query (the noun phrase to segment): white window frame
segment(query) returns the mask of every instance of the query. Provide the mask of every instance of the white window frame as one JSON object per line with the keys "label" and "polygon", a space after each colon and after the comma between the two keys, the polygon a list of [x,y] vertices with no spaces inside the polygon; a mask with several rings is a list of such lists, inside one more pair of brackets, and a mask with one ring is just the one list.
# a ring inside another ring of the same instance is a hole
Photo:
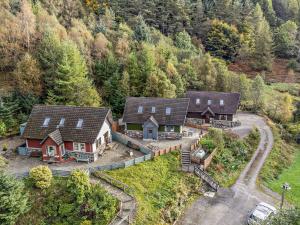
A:
{"label": "white window frame", "polygon": [[201,101],[198,97],[196,100],[196,105],[200,105]]}
{"label": "white window frame", "polygon": [[151,111],[151,113],[156,113],[156,107],[152,106]]}
{"label": "white window frame", "polygon": [[85,143],[73,142],[73,150],[76,152],[86,152],[86,144]]}
{"label": "white window frame", "polygon": [[171,115],[171,108],[170,107],[166,107],[166,115]]}
{"label": "white window frame", "polygon": [[138,114],[142,114],[143,112],[143,106],[139,106],[138,109]]}
{"label": "white window frame", "polygon": [[49,124],[51,119],[50,117],[46,117],[44,120],[42,127],[43,126],[44,127],[48,127]]}
{"label": "white window frame", "polygon": [[165,132],[175,132],[175,126],[170,125],[166,125],[165,128]]}
{"label": "white window frame", "polygon": [[63,143],[60,148],[61,150],[61,154],[63,157],[66,153],[65,146]]}
{"label": "white window frame", "polygon": [[220,101],[220,105],[223,106],[224,106],[224,100],[222,98]]}
{"label": "white window frame", "polygon": [[[47,156],[54,157],[56,154],[56,146],[47,146]],[[50,154],[49,149],[52,148],[53,148],[53,152],[52,150],[53,154]]]}
{"label": "white window frame", "polygon": [[212,100],[209,99],[208,101],[208,105],[211,105],[212,104]]}

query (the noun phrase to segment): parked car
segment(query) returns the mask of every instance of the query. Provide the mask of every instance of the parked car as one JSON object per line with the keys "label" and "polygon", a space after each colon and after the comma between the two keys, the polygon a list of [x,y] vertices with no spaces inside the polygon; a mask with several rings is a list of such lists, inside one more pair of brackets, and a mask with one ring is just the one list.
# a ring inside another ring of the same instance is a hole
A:
{"label": "parked car", "polygon": [[275,215],[277,212],[276,208],[266,203],[262,202],[261,201],[251,213],[247,221],[248,225],[259,225],[261,224],[269,218]]}

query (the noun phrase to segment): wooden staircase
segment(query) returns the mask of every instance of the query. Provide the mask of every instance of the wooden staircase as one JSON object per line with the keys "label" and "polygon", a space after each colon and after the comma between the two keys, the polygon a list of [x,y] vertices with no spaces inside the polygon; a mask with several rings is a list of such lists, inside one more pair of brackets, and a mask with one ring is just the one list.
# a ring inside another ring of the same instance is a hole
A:
{"label": "wooden staircase", "polygon": [[199,166],[195,166],[194,169],[194,173],[200,178],[204,181],[216,192],[218,191],[219,185],[218,183],[214,181],[212,177],[207,173]]}
{"label": "wooden staircase", "polygon": [[182,150],[181,153],[181,161],[182,167],[189,167],[191,163],[191,160],[190,151],[186,150]]}

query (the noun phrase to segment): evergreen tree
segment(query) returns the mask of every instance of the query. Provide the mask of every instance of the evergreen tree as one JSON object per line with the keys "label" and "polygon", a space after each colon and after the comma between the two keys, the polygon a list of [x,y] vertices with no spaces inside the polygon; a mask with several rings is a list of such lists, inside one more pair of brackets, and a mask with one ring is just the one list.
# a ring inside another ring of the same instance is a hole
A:
{"label": "evergreen tree", "polygon": [[58,66],[62,59],[63,51],[61,42],[58,36],[51,31],[52,30],[47,30],[38,48],[38,53],[37,51],[38,58],[40,62],[41,68],[43,71],[42,78],[43,76],[43,81],[45,88],[45,93],[47,93],[53,89],[54,87],[54,82],[57,78],[58,74],[57,75],[57,70]]}
{"label": "evergreen tree", "polygon": [[298,49],[297,34],[298,27],[296,23],[292,21],[287,21],[287,22],[283,24],[278,28],[276,30],[274,37],[274,43],[275,47],[274,49],[277,56],[285,58],[293,57],[297,56]]}
{"label": "evergreen tree", "polygon": [[181,32],[177,34],[176,33],[175,40],[175,46],[181,49],[190,50],[192,47],[191,38],[189,34],[185,31]]}
{"label": "evergreen tree", "polygon": [[62,48],[63,46],[63,51],[62,59],[58,66],[57,71],[57,79],[55,80],[55,84],[50,96],[51,101],[55,101],[56,104],[76,105],[83,106],[99,106],[101,102],[99,95],[93,85],[91,81],[87,76],[87,69],[86,64],[78,49],[76,47],[72,42],[64,42]]}
{"label": "evergreen tree", "polygon": [[15,224],[16,221],[19,216],[24,213],[29,209],[28,202],[28,195],[25,191],[24,184],[23,182],[10,177],[2,172],[0,172],[0,207],[1,211],[0,216],[0,224],[6,225],[11,224]]}
{"label": "evergreen tree", "polygon": [[270,28],[270,27],[264,16],[260,6],[261,5],[257,4],[253,13],[253,17],[252,22],[254,39],[255,41],[255,45],[253,55],[253,65],[255,69],[264,70],[270,70],[272,65],[273,60],[272,49],[272,34]]}
{"label": "evergreen tree", "polygon": [[137,19],[134,31],[134,36],[135,40],[140,41],[151,42],[151,31],[147,24],[145,22],[142,16],[140,14],[137,18]]}

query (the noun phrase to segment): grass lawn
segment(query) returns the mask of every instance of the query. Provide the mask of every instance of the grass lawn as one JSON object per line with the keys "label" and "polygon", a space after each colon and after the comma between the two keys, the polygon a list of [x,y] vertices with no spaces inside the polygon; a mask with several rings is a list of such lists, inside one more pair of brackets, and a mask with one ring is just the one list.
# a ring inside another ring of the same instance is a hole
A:
{"label": "grass lawn", "polygon": [[296,204],[300,207],[300,149],[294,146],[289,144],[283,140],[280,136],[279,130],[276,125],[269,121],[269,125],[272,129],[273,134],[274,138],[274,143],[273,148],[264,165],[260,173],[260,177],[259,182],[276,192],[281,193],[281,187],[283,183],[288,182],[292,186],[292,190],[288,191],[291,193],[287,193],[287,199],[292,203]]}
{"label": "grass lawn", "polygon": [[281,193],[281,187],[283,183],[288,182],[290,185],[292,189],[287,192],[286,197],[288,201],[300,207],[300,150],[298,147],[298,150],[291,166],[286,169],[285,168],[281,174],[280,174],[278,179],[274,180],[271,181],[267,183],[267,186],[276,192]]}
{"label": "grass lawn", "polygon": [[137,200],[138,205],[138,209],[135,224],[142,225],[146,225],[171,224],[177,219],[181,212],[186,206],[189,203],[199,195],[200,181],[197,177],[192,174],[184,173],[180,171],[180,156],[179,152],[174,152],[158,157],[153,160],[123,169],[106,172],[111,176],[123,182],[134,189],[134,194]]}

